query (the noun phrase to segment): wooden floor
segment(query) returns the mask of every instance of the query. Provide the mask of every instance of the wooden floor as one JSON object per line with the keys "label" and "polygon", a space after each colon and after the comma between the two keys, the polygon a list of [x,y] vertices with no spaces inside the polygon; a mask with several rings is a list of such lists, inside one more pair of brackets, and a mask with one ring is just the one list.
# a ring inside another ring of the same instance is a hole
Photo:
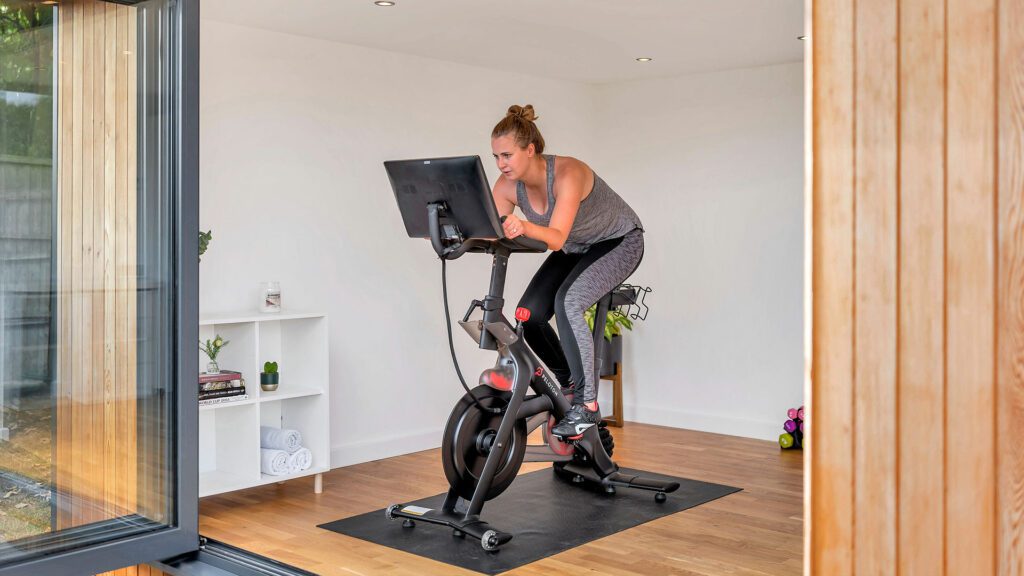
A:
{"label": "wooden floor", "polygon": [[[645,575],[680,574],[767,574],[791,576],[802,572],[802,451],[780,451],[776,443],[654,426],[628,423],[622,428],[613,428],[616,441],[615,458],[619,465],[741,487],[744,491],[612,535],[509,572],[520,575],[574,574]],[[475,574],[459,568],[317,528],[317,524],[380,509],[392,503],[411,501],[448,490],[437,449],[333,470],[324,476],[324,493],[315,496],[311,477],[207,498],[200,500],[200,533],[325,576],[362,574],[415,575]],[[445,538],[445,528],[420,525],[416,528]],[[545,465],[533,464],[523,466],[524,473]]]}

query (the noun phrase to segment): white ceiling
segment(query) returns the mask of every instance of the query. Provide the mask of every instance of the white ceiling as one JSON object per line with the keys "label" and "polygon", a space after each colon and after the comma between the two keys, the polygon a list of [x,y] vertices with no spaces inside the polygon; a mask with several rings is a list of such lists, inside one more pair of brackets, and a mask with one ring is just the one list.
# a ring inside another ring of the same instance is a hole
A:
{"label": "white ceiling", "polygon": [[[372,0],[205,0],[202,4],[202,18],[501,70],[590,83],[605,83],[798,61],[803,58],[803,9],[804,0],[396,0],[397,6],[385,8],[375,6]],[[653,57],[654,62],[638,63],[636,57]]]}

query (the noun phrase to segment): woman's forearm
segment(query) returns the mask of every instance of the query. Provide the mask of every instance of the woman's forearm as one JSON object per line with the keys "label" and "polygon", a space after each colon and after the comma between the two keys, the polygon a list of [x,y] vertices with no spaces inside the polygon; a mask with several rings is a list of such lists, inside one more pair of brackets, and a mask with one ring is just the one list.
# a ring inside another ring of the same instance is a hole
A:
{"label": "woman's forearm", "polygon": [[560,250],[564,245],[567,235],[556,228],[542,226],[524,220],[524,235],[533,239],[542,241],[546,243],[549,249],[553,251]]}

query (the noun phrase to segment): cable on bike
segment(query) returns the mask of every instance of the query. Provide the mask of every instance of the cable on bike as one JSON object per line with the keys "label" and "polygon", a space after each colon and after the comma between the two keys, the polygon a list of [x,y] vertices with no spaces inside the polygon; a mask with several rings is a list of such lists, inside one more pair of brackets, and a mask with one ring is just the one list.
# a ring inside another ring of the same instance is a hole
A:
{"label": "cable on bike", "polygon": [[446,265],[447,260],[442,257],[442,283],[445,318],[445,322],[447,330],[449,346],[454,366],[459,379],[462,386],[479,410],[486,413],[499,414],[503,411],[501,408],[490,408],[484,407],[472,393],[465,380],[461,371],[454,348],[447,292]]}

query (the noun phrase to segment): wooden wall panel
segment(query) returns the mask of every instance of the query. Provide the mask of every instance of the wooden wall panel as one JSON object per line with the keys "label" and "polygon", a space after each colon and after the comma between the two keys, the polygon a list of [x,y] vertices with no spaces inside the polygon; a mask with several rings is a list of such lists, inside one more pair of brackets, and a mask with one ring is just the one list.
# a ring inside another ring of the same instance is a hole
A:
{"label": "wooden wall panel", "polygon": [[136,146],[135,85],[134,8],[93,0],[62,1],[58,9],[59,86],[58,91],[58,201],[60,208],[58,268],[60,337],[56,477],[59,499],[57,529],[130,514],[136,509],[137,453],[134,368],[136,339],[134,280],[129,277],[135,274],[135,151],[128,148]]}
{"label": "wooden wall panel", "polygon": [[812,0],[808,2],[811,49],[809,209],[811,213],[811,381],[809,385],[808,500],[808,574],[1024,574],[1024,330],[1024,0]]}
{"label": "wooden wall panel", "polygon": [[[899,5],[898,115],[899,119],[898,280],[898,326],[895,337],[898,346],[897,399],[894,417],[898,440],[892,450],[897,460],[897,554],[900,573],[941,574],[943,565],[944,463],[945,432],[944,423],[944,295],[945,145],[945,0],[902,0]],[[873,450],[879,443],[863,444],[864,450]]]}
{"label": "wooden wall panel", "polygon": [[999,0],[998,9],[997,117],[998,121],[997,194],[998,249],[997,372],[997,445],[998,479],[997,508],[998,512],[997,559],[999,572],[1005,574],[1024,574],[1024,0]]}
{"label": "wooden wall panel", "polygon": [[995,574],[995,461],[994,442],[978,439],[995,438],[994,397],[994,205],[995,128],[994,117],[994,77],[995,0],[947,0],[947,130],[946,171],[947,175],[946,282],[946,500],[945,547],[946,571],[950,574]]}
{"label": "wooden wall panel", "polygon": [[[896,370],[897,274],[897,186],[898,182],[897,113],[897,4],[888,0],[859,0],[855,5],[855,139],[854,162],[855,179],[854,280],[854,500],[854,567],[861,574],[883,574],[895,564],[896,558],[897,422]],[[887,439],[884,446],[879,443],[880,438]]]}
{"label": "wooden wall panel", "polygon": [[[811,136],[807,145],[811,155],[810,165],[812,238],[811,274],[814,293],[811,316],[812,354],[810,389],[807,402],[813,416],[808,422],[806,497],[810,503],[828,502],[829,506],[808,506],[807,525],[819,528],[808,531],[805,564],[810,574],[851,574],[853,546],[853,322],[854,130],[853,119],[854,21],[853,2],[808,2],[808,22],[815,35],[809,53],[810,81],[815,88],[810,95],[810,109],[829,118],[830,122],[809,121]],[[828,426],[818,426],[815,422],[827,422]]]}

